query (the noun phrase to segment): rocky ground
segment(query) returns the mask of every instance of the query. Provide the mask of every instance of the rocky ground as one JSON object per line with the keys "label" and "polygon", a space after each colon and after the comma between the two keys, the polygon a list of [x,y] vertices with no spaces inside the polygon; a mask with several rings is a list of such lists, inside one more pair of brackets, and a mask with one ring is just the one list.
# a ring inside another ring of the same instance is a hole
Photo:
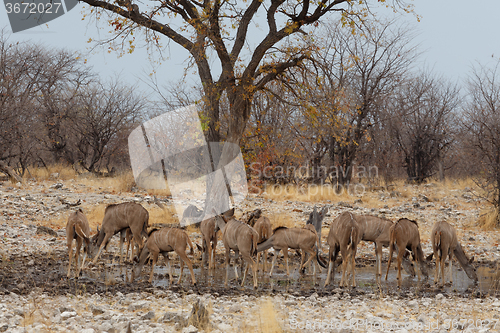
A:
{"label": "rocky ground", "polygon": [[[360,278],[356,289],[338,289],[338,274],[334,285],[324,288],[324,272],[315,280],[309,275],[302,277],[295,273],[290,280],[285,277],[281,265],[275,279],[262,278],[258,290],[253,290],[248,283],[243,289],[234,280],[227,289],[222,286],[223,258],[219,255],[216,276],[208,276],[200,270],[199,256],[195,255],[194,265],[198,281],[197,286],[190,286],[187,270],[181,285],[170,286],[162,269],[158,270],[153,284],[147,283],[145,277],[130,283],[131,264],[119,264],[116,254],[116,241],[100,263],[86,270],[79,279],[65,278],[68,261],[64,226],[68,215],[78,201],[94,226],[99,223],[93,209],[112,203],[135,200],[152,212],[161,209],[153,203],[152,195],[142,191],[117,193],[111,188],[90,186],[82,180],[53,180],[15,184],[0,181],[0,331],[19,332],[69,331],[90,332],[125,332],[129,323],[133,332],[233,332],[238,330],[242,332],[395,331],[500,331],[500,308],[497,265],[500,254],[500,233],[496,231],[483,231],[473,225],[486,205],[468,188],[444,188],[440,185],[408,186],[389,191],[380,189],[354,198],[346,197],[317,203],[293,200],[278,200],[274,197],[251,196],[239,207],[239,214],[248,209],[262,208],[275,225],[301,225],[315,204],[331,205],[325,224],[323,239],[333,218],[346,210],[361,214],[381,215],[393,219],[407,217],[418,221],[425,255],[431,252],[429,234],[434,222],[444,219],[456,226],[460,241],[467,253],[475,257],[475,267],[481,272],[479,285],[460,280],[464,273],[457,270],[458,281],[444,288],[435,288],[431,282],[407,278],[402,289],[398,291],[393,281],[378,287],[371,276],[373,263],[373,244],[361,244],[356,268],[368,270],[370,275]],[[198,230],[190,229],[192,241],[201,243]],[[160,202],[168,207],[171,203],[169,198],[158,196]],[[290,265],[295,272],[298,260],[294,258]],[[384,250],[384,262],[388,254]]]}

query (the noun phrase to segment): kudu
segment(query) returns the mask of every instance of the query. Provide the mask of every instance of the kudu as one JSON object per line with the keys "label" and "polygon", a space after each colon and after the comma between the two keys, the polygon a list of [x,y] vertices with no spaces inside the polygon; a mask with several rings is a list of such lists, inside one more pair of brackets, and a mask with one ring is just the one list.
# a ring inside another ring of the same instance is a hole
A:
{"label": "kudu", "polygon": [[188,225],[200,221],[203,216],[203,210],[198,209],[195,205],[190,205],[184,210],[183,215],[179,225],[183,226]]}
{"label": "kudu", "polygon": [[[431,235],[431,240],[433,248],[433,253],[436,261],[435,276],[434,283],[438,284],[439,280],[441,281],[440,286],[443,286],[445,282],[444,268],[446,257],[449,256],[449,272],[450,282],[453,283],[452,272],[452,255],[454,254],[457,260],[466,273],[469,278],[475,281],[478,280],[474,267],[469,263],[473,260],[469,260],[466,255],[457,239],[455,229],[451,225],[444,221],[441,221],[434,224]],[[439,271],[441,275],[439,278]]]}
{"label": "kudu", "polygon": [[123,236],[128,227],[133,235],[133,239],[138,247],[138,253],[142,250],[143,244],[142,236],[147,237],[147,233],[149,214],[147,210],[139,204],[132,202],[126,202],[126,203],[107,205],[101,226],[101,230],[97,229],[98,231],[96,235],[92,238],[92,243],[94,247],[99,247],[98,252],[93,261],[93,264],[95,264],[102,250],[107,244],[112,236],[121,231],[120,254],[121,256],[123,241],[122,243]]}
{"label": "kudu", "polygon": [[[387,219],[379,217],[367,215],[360,215],[352,214],[357,222],[361,233],[361,240],[374,242],[375,246],[376,266],[376,279],[379,283],[382,275],[382,247],[389,247],[390,241],[390,229],[394,223]],[[414,276],[415,274],[413,267],[407,257],[406,249],[402,249],[405,253],[402,264],[406,272]]]}
{"label": "kudu", "polygon": [[335,272],[336,259],[340,250],[342,258],[342,275],[340,283],[340,287],[348,286],[348,282],[346,280],[346,274],[349,261],[349,256],[351,262],[352,286],[356,287],[355,278],[355,258],[357,250],[357,246],[361,239],[361,230],[353,214],[349,212],[345,212],[340,215],[332,222],[327,239],[327,242],[329,246],[329,256],[328,273],[325,282],[325,288],[330,282],[330,278],[333,280]]}
{"label": "kudu", "polygon": [[306,223],[306,225],[310,224],[313,225],[318,235],[319,241],[319,242],[318,246],[320,250],[322,250],[321,237],[322,231],[321,233],[323,220],[326,215],[328,211],[328,206],[324,206],[318,213],[316,205],[314,207],[313,212],[311,212],[308,219]]}
{"label": "kudu", "polygon": [[182,277],[185,262],[189,269],[191,274],[192,284],[195,285],[196,281],[191,261],[187,256],[186,251],[187,245],[189,245],[191,250],[190,254],[194,253],[193,245],[188,235],[184,230],[176,228],[165,228],[151,230],[140,255],[139,263],[133,274],[133,279],[141,273],[143,265],[151,254],[152,256],[152,263],[149,281],[151,284],[154,272],[154,267],[157,262],[159,253],[163,255],[169,267],[169,273],[170,283],[172,284],[173,279],[172,270],[172,266],[169,261],[168,252],[175,251],[180,259],[180,272],[177,284],[180,284]]}
{"label": "kudu", "polygon": [[[257,289],[257,266],[252,256],[256,255],[257,251],[257,244],[258,234],[252,227],[244,223],[233,218],[226,217],[234,215],[234,208],[230,210],[228,214],[216,215],[215,218],[216,227],[215,232],[219,229],[222,231],[222,241],[225,247],[226,261],[226,271],[225,286],[227,286],[228,282],[230,259],[230,250],[235,251],[235,260],[239,255],[240,253],[247,265],[243,277],[241,285],[243,286],[245,281],[249,265],[252,269],[253,279],[253,287]],[[236,277],[238,276],[236,263],[234,266],[235,269]]]}
{"label": "kudu", "polygon": [[[415,265],[418,262],[420,270],[425,277],[428,277],[427,266],[424,259],[424,256],[420,242],[420,237],[417,223],[418,222],[404,218],[400,218],[390,229],[389,260],[388,262],[387,271],[385,279],[387,280],[392,258],[394,247],[395,244],[398,249],[397,259],[398,271],[397,277],[398,281],[398,285],[400,288],[402,282],[401,275],[401,269],[402,259],[406,248],[412,252]],[[418,274],[418,278],[420,281],[420,274]]]}
{"label": "kudu", "polygon": [[241,221],[253,227],[256,222],[262,215],[262,210],[260,209],[254,209],[256,210],[246,212],[241,216],[240,221]]}
{"label": "kudu", "polygon": [[[272,234],[272,227],[269,218],[262,216],[262,212],[260,208],[253,211],[245,213],[242,217],[241,220],[246,223],[253,227],[257,232],[259,236],[258,239],[258,244],[263,242],[269,238]],[[267,271],[266,270],[267,256],[267,250],[264,250],[262,254],[263,260],[263,272]],[[261,252],[257,252],[257,270],[258,268],[261,255]]]}
{"label": "kudu", "polygon": [[[66,229],[67,241],[69,260],[67,276],[69,278],[71,274],[70,272],[71,268],[72,260],[73,248],[72,244],[74,239],[76,240],[75,263],[77,272],[75,273],[77,278],[84,266],[87,255],[92,256],[90,244],[90,229],[88,221],[82,210],[78,208],[78,210],[70,214],[67,224]],[[81,265],[79,265],[79,257],[82,244],[84,245],[83,259]]]}
{"label": "kudu", "polygon": [[[206,262],[208,256],[208,269],[215,269],[215,255],[218,238],[218,234],[216,231],[216,226],[215,217],[212,217],[201,221],[200,225],[200,229],[202,237],[203,262]],[[223,214],[227,217],[225,218],[230,218],[235,211],[228,211]]]}
{"label": "kudu", "polygon": [[[273,230],[273,235],[269,239],[258,245],[257,250],[259,252],[266,250],[273,247],[275,251],[269,275],[270,278],[280,251],[283,250],[286,267],[287,276],[289,276],[288,255],[288,248],[302,250],[301,263],[299,270],[303,273],[304,268],[310,261],[314,260],[314,276],[316,273],[316,264],[319,263],[322,267],[326,268],[326,265],[319,256],[317,244],[319,241],[318,235],[313,226],[309,224],[302,228],[296,228],[278,227]],[[305,256],[306,252],[310,255],[309,259],[305,262]]]}

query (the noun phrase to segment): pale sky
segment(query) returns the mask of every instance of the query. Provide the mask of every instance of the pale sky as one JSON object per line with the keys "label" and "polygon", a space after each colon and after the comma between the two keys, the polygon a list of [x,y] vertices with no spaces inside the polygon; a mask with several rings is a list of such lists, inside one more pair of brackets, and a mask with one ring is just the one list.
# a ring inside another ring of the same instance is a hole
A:
{"label": "pale sky", "polygon": [[[498,17],[500,6],[500,0],[484,0],[473,2],[462,0],[419,0],[414,2],[416,13],[422,17],[419,23],[413,14],[406,14],[403,19],[413,24],[418,35],[415,40],[423,53],[417,66],[428,69],[455,82],[468,76],[472,66],[478,63],[492,66],[500,56],[500,21]],[[37,41],[49,48],[64,48],[88,53],[91,44],[87,43],[89,38],[96,39],[110,28],[101,23],[101,33],[93,25],[89,25],[88,20],[82,21],[82,3],[65,15],[50,22],[46,25],[10,35],[12,41]],[[116,53],[108,53],[102,49],[98,49],[87,56],[88,62],[103,78],[119,75],[130,84],[136,83],[139,77],[144,77],[151,72],[151,65],[147,58],[146,49],[137,49],[134,53],[118,58]],[[171,50],[166,54],[170,57],[158,67],[158,77],[160,85],[180,80],[187,63],[188,53],[172,43]],[[10,31],[6,10],[3,6],[0,10],[0,28],[4,27]],[[190,85],[195,85],[195,75],[187,79]],[[147,90],[145,84],[141,83],[141,88]]]}

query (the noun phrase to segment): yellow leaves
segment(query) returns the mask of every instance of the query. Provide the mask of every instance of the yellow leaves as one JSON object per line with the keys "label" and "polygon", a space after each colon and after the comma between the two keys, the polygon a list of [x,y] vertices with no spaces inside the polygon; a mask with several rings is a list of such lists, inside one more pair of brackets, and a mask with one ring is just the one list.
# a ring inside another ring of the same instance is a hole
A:
{"label": "yellow leaves", "polygon": [[135,45],[133,45],[134,40],[129,40],[129,48],[128,53],[132,54],[133,53],[135,49]]}
{"label": "yellow leaves", "polygon": [[89,38],[87,42],[87,43],[91,43],[92,42],[92,38]]}

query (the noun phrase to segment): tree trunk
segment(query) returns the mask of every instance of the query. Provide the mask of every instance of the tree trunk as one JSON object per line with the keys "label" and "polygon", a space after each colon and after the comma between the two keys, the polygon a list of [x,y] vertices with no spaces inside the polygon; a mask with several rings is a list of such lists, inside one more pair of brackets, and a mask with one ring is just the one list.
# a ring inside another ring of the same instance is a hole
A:
{"label": "tree trunk", "polygon": [[441,158],[441,156],[438,160],[438,166],[439,180],[440,182],[444,182],[445,181],[444,170],[443,162]]}

